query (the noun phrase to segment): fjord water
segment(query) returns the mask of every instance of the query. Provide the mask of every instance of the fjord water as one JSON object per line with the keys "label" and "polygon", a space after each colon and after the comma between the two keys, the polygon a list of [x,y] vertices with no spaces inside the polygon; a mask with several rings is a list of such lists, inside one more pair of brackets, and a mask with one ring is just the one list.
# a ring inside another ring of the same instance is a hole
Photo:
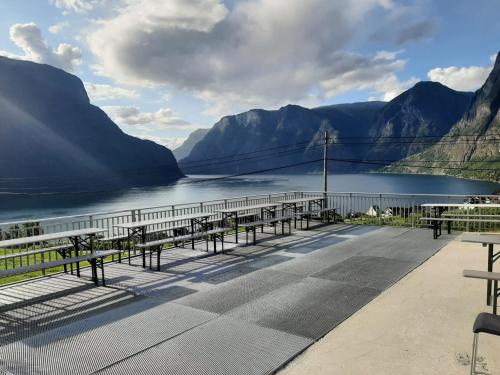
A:
{"label": "fjord water", "polygon": [[[0,222],[37,218],[95,213],[196,202],[276,192],[297,191],[320,191],[322,187],[322,175],[259,175],[240,177],[214,181],[202,181],[216,176],[195,175],[185,178],[172,185],[107,192],[23,195],[17,194],[0,194]],[[490,194],[499,189],[500,184],[494,182],[460,179],[441,176],[375,174],[338,174],[329,176],[329,191],[338,192],[396,193],[459,194]]]}

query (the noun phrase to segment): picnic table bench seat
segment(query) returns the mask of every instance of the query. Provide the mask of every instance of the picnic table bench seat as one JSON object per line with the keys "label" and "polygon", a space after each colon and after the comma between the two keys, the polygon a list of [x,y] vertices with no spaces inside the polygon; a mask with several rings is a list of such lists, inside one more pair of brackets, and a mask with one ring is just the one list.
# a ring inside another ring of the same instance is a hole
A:
{"label": "picnic table bench seat", "polygon": [[493,314],[496,315],[498,306],[498,298],[500,295],[500,289],[498,285],[500,278],[500,272],[493,272],[474,270],[469,270],[467,269],[463,271],[463,276],[467,278],[472,278],[486,280],[493,283],[490,302],[492,306],[493,310]]}
{"label": "picnic table bench seat", "polygon": [[[334,224],[335,222],[335,216],[336,208],[321,208],[323,209],[311,210],[302,212],[298,212],[296,213],[296,217],[301,220],[301,230],[302,228],[302,221],[305,217],[306,221],[306,228],[309,229],[309,223],[311,219],[315,216],[325,220],[325,217],[328,224],[333,219]],[[333,213],[333,217],[332,219],[332,215]],[[326,215],[322,215],[325,214],[326,212]]]}
{"label": "picnic table bench seat", "polygon": [[74,246],[71,244],[64,244],[60,245],[48,247],[24,251],[20,251],[0,256],[0,260],[6,260],[20,257],[24,257],[34,255],[47,253],[71,248]]}
{"label": "picnic table bench seat", "polygon": [[160,256],[163,249],[163,245],[170,244],[174,244],[195,239],[206,238],[207,250],[208,252],[208,246],[209,238],[213,238],[214,248],[214,253],[216,253],[216,239],[220,237],[222,245],[222,251],[224,251],[224,235],[229,232],[233,231],[233,228],[218,228],[205,231],[197,232],[190,234],[156,240],[138,244],[135,246],[142,250],[143,264],[145,268],[145,251],[149,249],[150,265],[150,270],[152,267],[152,256],[153,252],[157,252],[157,269],[160,270]]}
{"label": "picnic table bench seat", "polygon": [[64,258],[59,260],[52,261],[34,264],[20,267],[11,268],[3,270],[0,270],[0,278],[44,270],[76,263],[87,261],[91,263],[92,271],[92,278],[96,285],[98,284],[97,273],[97,260],[101,261],[100,267],[102,270],[102,284],[105,285],[104,272],[103,259],[108,256],[122,252],[122,250],[116,250],[112,250],[96,251],[90,254],[73,257]]}
{"label": "picnic table bench seat", "polygon": [[274,224],[281,222],[282,224],[282,233],[284,233],[284,226],[286,222],[289,226],[289,232],[291,235],[291,222],[295,217],[295,215],[281,215],[283,216],[278,216],[270,218],[244,223],[238,224],[238,226],[244,228],[246,233],[246,243],[248,243],[248,232],[251,231],[253,232],[253,243],[256,244],[256,230],[259,226],[263,232],[264,225],[273,225],[275,233],[276,235],[276,227]]}
{"label": "picnic table bench seat", "polygon": [[484,223],[500,223],[500,219],[486,219],[478,218],[456,217],[446,217],[440,216],[442,217],[423,217],[419,219],[422,221],[427,221],[432,223],[433,231],[433,238],[436,239],[441,235],[441,224],[445,222],[447,223],[447,230],[449,235],[451,232],[451,223],[456,222]]}

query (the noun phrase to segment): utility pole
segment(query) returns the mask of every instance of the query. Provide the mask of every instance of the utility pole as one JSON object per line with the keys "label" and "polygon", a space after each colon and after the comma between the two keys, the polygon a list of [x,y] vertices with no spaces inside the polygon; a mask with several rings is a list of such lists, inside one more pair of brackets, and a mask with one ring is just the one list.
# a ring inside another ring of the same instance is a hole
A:
{"label": "utility pole", "polygon": [[328,176],[328,148],[329,138],[328,131],[325,131],[325,137],[324,142],[325,140],[324,148],[323,169],[323,186],[324,204],[323,208],[327,208],[328,206],[328,184],[327,180]]}
{"label": "utility pole", "polygon": [[329,138],[328,131],[325,131],[324,138],[325,142],[324,147],[323,168],[323,191],[325,195],[326,196],[328,189],[327,176],[328,178],[328,148]]}

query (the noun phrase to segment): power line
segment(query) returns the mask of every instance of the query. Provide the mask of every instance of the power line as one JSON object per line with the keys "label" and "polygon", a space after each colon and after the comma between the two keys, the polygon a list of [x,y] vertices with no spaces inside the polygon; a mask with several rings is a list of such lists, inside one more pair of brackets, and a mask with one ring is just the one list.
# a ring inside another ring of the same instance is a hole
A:
{"label": "power line", "polygon": [[[335,140],[348,139],[370,139],[375,140],[370,142],[341,142],[333,141],[328,144],[335,145],[344,145],[373,144],[377,143],[392,144],[388,142],[376,142],[377,140],[384,139],[403,139],[414,140],[412,141],[397,141],[393,144],[434,144],[440,140],[435,142],[429,141],[424,141],[416,142],[415,139],[444,138],[481,137],[500,136],[500,133],[491,133],[493,134],[477,135],[479,134],[458,135],[454,136],[450,135],[436,135],[414,136],[363,136],[341,137],[336,137]],[[258,149],[253,151],[234,154],[228,154],[216,157],[211,157],[211,160],[217,160],[231,158],[238,156],[249,155],[272,150],[309,144],[315,140],[314,138],[307,141],[295,143],[276,146],[268,148]],[[180,161],[179,164],[186,166],[186,165],[198,162],[206,162],[206,159],[200,159],[196,160],[189,160],[184,162]],[[467,143],[470,141],[477,141],[477,138],[467,140],[462,140],[459,142]],[[493,139],[487,139],[484,141],[500,141],[500,138],[495,138]],[[442,141],[456,144],[457,142],[449,140],[451,141]],[[319,138],[318,141],[322,141]]]}
{"label": "power line", "polygon": [[240,177],[243,176],[256,174],[285,169],[300,166],[310,164],[317,162],[323,161],[323,159],[315,159],[317,160],[312,160],[304,162],[287,165],[271,168],[264,169],[253,171],[236,174],[231,175],[212,178],[202,179],[190,181],[186,181],[185,183],[178,183],[182,185],[185,184],[198,183],[202,182],[222,180],[230,178]]}
{"label": "power line", "polygon": [[[382,162],[366,160],[346,159],[335,159],[331,158],[330,160],[341,162],[357,164],[385,165],[386,166],[395,163],[393,166],[396,167],[400,166],[404,167],[421,168],[435,169],[452,170],[469,170],[471,169],[460,167],[448,167],[432,166],[418,165],[395,162]],[[498,168],[474,168],[473,171],[495,172],[499,172]]]}

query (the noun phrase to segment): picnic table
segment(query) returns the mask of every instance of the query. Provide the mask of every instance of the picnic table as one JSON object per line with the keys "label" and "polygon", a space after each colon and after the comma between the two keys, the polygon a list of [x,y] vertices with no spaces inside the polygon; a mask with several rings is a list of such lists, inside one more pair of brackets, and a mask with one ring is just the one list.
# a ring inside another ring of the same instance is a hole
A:
{"label": "picnic table", "polygon": [[[208,224],[208,218],[215,215],[214,213],[197,213],[193,214],[181,215],[159,218],[155,219],[141,220],[127,223],[115,224],[114,227],[123,228],[127,230],[127,234],[129,255],[129,264],[130,262],[131,241],[133,236],[139,236],[142,244],[146,243],[147,227],[154,225],[159,225],[173,223],[184,221],[189,221],[190,223],[191,234],[194,234],[197,225],[199,225],[203,228],[206,228]],[[142,250],[143,266],[145,269],[146,265],[146,260],[145,251]],[[193,236],[191,240],[192,245],[192,249],[194,249],[194,244],[195,240]],[[168,227],[164,230],[174,229]]]}
{"label": "picnic table", "polygon": [[227,208],[223,209],[216,210],[215,212],[222,214],[222,226],[225,226],[225,221],[229,219],[234,218],[236,231],[235,236],[235,242],[238,243],[238,213],[243,212],[254,210],[260,210],[260,218],[263,219],[265,214],[272,218],[276,216],[276,209],[281,204],[277,202],[275,203],[268,203]]}
{"label": "picnic table", "polygon": [[[0,241],[0,248],[10,248],[41,243],[66,239],[70,241],[75,252],[75,258],[79,259],[79,252],[82,250],[90,251],[90,253],[94,253],[94,239],[99,234],[107,231],[106,229],[94,228],[83,228],[85,229],[72,230],[26,237],[23,237]],[[66,247],[62,247],[57,250],[63,258],[67,258],[71,252],[71,248]],[[97,279],[97,272],[94,268],[94,264],[92,264],[92,278],[95,282]],[[77,276],[80,277],[80,261],[76,262],[76,268]],[[62,263],[66,273],[66,263]]]}
{"label": "picnic table", "polygon": [[[433,232],[433,236],[436,240],[442,233],[442,224],[445,220],[448,224],[448,233],[452,232],[451,231],[451,223],[454,222],[468,220],[466,221],[481,222],[498,222],[494,219],[473,219],[465,218],[467,219],[459,218],[443,218],[443,214],[447,209],[452,208],[472,209],[479,208],[500,208],[500,204],[481,204],[459,203],[428,203],[420,205],[425,208],[430,208],[433,212],[433,217],[429,217],[421,218],[421,220],[428,221],[432,222]],[[465,213],[464,216],[468,216]]]}
{"label": "picnic table", "polygon": [[307,203],[308,207],[307,206],[307,211],[311,211],[312,206],[317,206],[321,211],[326,205],[326,200],[325,196],[316,196],[312,197],[308,197],[289,199],[281,200],[277,202],[282,204],[283,212],[288,209],[293,210],[294,220],[294,226],[296,229],[297,218],[296,216],[298,212],[298,204],[303,203]]}
{"label": "picnic table", "polygon": [[[487,271],[492,273],[494,264],[500,257],[500,251],[494,252],[494,245],[500,245],[500,234],[479,234],[465,233],[459,238],[463,242],[474,243],[478,243],[483,245],[483,247],[488,247],[488,254]],[[492,281],[488,279],[487,284],[487,305],[490,306],[494,296],[491,294],[497,292],[492,290]]]}

